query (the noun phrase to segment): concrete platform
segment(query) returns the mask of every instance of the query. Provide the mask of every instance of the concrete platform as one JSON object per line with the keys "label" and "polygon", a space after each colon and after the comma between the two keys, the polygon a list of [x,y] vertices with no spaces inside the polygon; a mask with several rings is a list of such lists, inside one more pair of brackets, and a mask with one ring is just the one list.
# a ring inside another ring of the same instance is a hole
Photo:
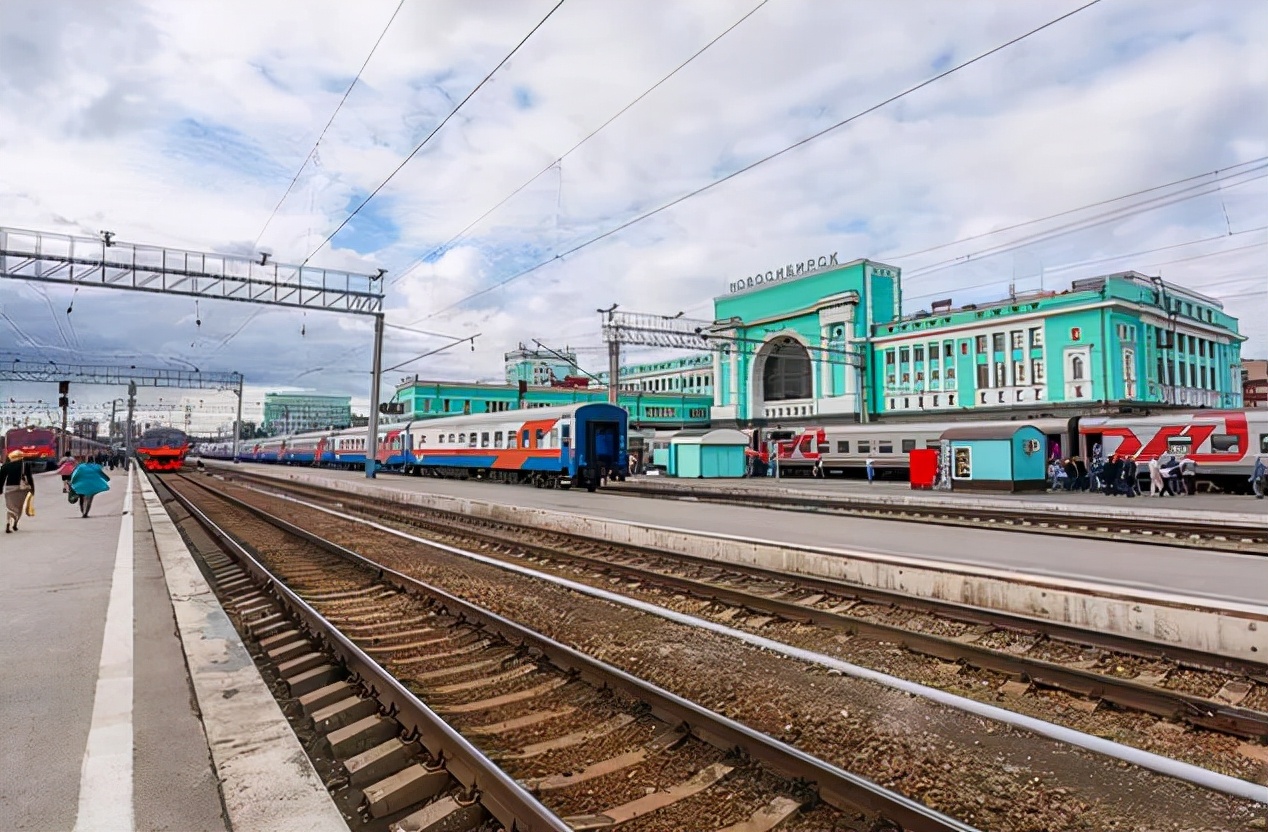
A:
{"label": "concrete platform", "polygon": [[[36,477],[36,516],[23,519],[20,531],[0,537],[5,579],[0,585],[0,662],[5,669],[0,691],[0,829],[171,830],[194,832],[255,828],[343,830],[347,828],[255,668],[141,472],[114,471],[111,491],[99,496],[88,519],[66,501],[56,474]],[[200,668],[194,660],[200,648],[218,650],[220,662],[244,664],[268,701],[254,700],[255,715],[285,729],[284,740],[265,742],[214,716],[214,704],[206,700],[207,682],[223,669]],[[236,732],[243,746],[285,760],[268,784],[234,774],[224,754],[213,754],[207,736]],[[233,806],[243,798],[277,805],[264,826],[248,823]],[[205,616],[201,633],[177,624],[194,602],[219,612]],[[177,572],[184,585],[175,592],[170,585]]]}
{"label": "concrete platform", "polygon": [[665,476],[639,475],[618,486],[629,488],[671,488],[688,494],[703,491],[731,494],[776,494],[794,499],[801,494],[819,499],[841,498],[844,502],[852,498],[862,498],[900,505],[932,506],[943,505],[970,505],[980,508],[1001,508],[1047,512],[1076,507],[1079,513],[1111,518],[1117,515],[1144,516],[1167,522],[1197,513],[1205,520],[1221,520],[1232,524],[1268,524],[1268,501],[1245,495],[1199,493],[1190,497],[1150,497],[1146,495],[1132,499],[1085,492],[1033,492],[1017,494],[912,489],[909,484],[882,480],[870,484],[860,479],[798,477],[726,479],[681,479]]}
{"label": "concrete platform", "polygon": [[385,474],[368,481],[363,472],[245,463],[236,465],[208,461],[210,469],[232,468],[264,475],[338,486],[338,482],[364,482],[375,488],[430,493],[501,504],[574,513],[580,516],[805,546],[841,548],[893,558],[912,558],[1021,575],[1079,581],[1091,584],[1262,607],[1264,603],[1268,564],[1262,556],[1215,552],[1154,545],[963,527],[942,526],[805,513],[739,506],[636,498],[629,495],[550,490],[475,481],[444,480]]}

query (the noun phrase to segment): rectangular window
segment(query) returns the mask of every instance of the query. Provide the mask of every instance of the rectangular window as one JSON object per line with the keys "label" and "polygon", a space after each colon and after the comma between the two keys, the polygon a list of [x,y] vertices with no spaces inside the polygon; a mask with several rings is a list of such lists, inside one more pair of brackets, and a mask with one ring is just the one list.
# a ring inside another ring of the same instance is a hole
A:
{"label": "rectangular window", "polygon": [[1237,436],[1229,434],[1213,434],[1210,439],[1212,452],[1227,453],[1240,453],[1240,449]]}
{"label": "rectangular window", "polygon": [[1033,359],[1031,368],[1032,372],[1031,375],[1034,383],[1042,383],[1044,380],[1044,365],[1042,359]]}
{"label": "rectangular window", "polygon": [[850,451],[850,444],[848,440],[838,440],[836,444],[836,452],[839,454],[848,454]]}
{"label": "rectangular window", "polygon": [[472,432],[469,436],[468,446],[472,448],[477,447],[478,437],[477,432]]}
{"label": "rectangular window", "polygon": [[1204,365],[1199,368],[1200,387],[1203,389],[1208,389],[1208,372],[1207,367]]}
{"label": "rectangular window", "polygon": [[1013,383],[1018,386],[1026,384],[1026,361],[1018,361],[1013,364],[1014,381]]}
{"label": "rectangular window", "polygon": [[918,345],[913,348],[913,360],[916,362],[924,362],[924,345]]}
{"label": "rectangular window", "polygon": [[948,340],[943,342],[943,355],[948,358],[951,358],[954,354],[954,341]]}
{"label": "rectangular window", "polygon": [[1002,353],[1005,349],[1005,337],[1004,333],[995,333],[992,338],[993,346],[993,351],[997,353]]}
{"label": "rectangular window", "polygon": [[949,380],[954,380],[956,377],[956,371],[955,367],[948,367],[946,371],[946,378]]}
{"label": "rectangular window", "polygon": [[910,349],[907,347],[899,347],[899,362],[902,364],[907,364],[910,360]]}
{"label": "rectangular window", "polygon": [[1008,386],[1008,380],[1006,376],[1006,364],[1001,361],[995,363],[995,387],[1001,387]]}
{"label": "rectangular window", "polygon": [[971,448],[967,447],[954,447],[953,452],[952,477],[955,479],[971,479],[972,475],[971,456]]}
{"label": "rectangular window", "polygon": [[914,439],[903,439],[901,442],[901,450],[905,453],[915,450],[916,442]]}
{"label": "rectangular window", "polygon": [[882,440],[878,442],[878,453],[885,454],[889,454],[893,453],[893,445],[892,441],[886,441]]}
{"label": "rectangular window", "polygon": [[1024,340],[1024,332],[1020,330],[1016,330],[1010,332],[1011,346],[1012,349],[1023,349],[1025,345]]}
{"label": "rectangular window", "polygon": [[858,454],[866,454],[870,453],[870,440],[858,440]]}
{"label": "rectangular window", "polygon": [[1260,449],[1259,453],[1264,454],[1268,454],[1268,433],[1264,433],[1259,435],[1259,445]]}
{"label": "rectangular window", "polygon": [[930,374],[930,380],[933,382],[938,382],[940,379],[940,369],[936,367],[931,369]]}
{"label": "rectangular window", "polygon": [[494,447],[499,449],[504,447],[504,433],[501,431],[496,431],[493,436],[494,442]]}
{"label": "rectangular window", "polygon": [[488,448],[490,445],[490,434],[487,432],[482,432],[481,434],[480,447],[484,448]]}
{"label": "rectangular window", "polygon": [[539,428],[535,433],[536,444],[538,448],[545,447],[543,441],[545,436],[545,432]]}
{"label": "rectangular window", "polygon": [[1033,348],[1041,348],[1044,342],[1043,335],[1043,331],[1042,327],[1034,327],[1029,330],[1030,346]]}
{"label": "rectangular window", "polygon": [[940,343],[934,343],[929,346],[929,357],[931,361],[936,361],[940,359]]}
{"label": "rectangular window", "polygon": [[987,348],[987,335],[978,335],[975,339],[976,354],[985,356]]}
{"label": "rectangular window", "polygon": [[977,373],[976,384],[979,389],[984,389],[990,386],[990,377],[989,379],[990,368],[988,364],[977,364]]}
{"label": "rectangular window", "polygon": [[894,350],[890,349],[884,352],[885,357],[884,362],[886,366],[892,366],[895,362],[895,354]]}
{"label": "rectangular window", "polygon": [[516,449],[518,445],[518,433],[513,431],[507,433],[506,442],[506,447],[509,449]]}

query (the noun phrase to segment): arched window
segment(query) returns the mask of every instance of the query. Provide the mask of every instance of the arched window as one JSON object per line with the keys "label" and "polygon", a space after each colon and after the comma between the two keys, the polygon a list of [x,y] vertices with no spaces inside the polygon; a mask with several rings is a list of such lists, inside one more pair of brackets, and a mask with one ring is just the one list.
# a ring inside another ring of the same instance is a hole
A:
{"label": "arched window", "polygon": [[1084,362],[1081,356],[1074,356],[1071,360],[1071,380],[1078,381],[1084,379]]}
{"label": "arched window", "polygon": [[812,397],[811,365],[808,353],[802,345],[792,338],[784,338],[772,348],[766,359],[763,371],[763,400],[774,401],[792,399],[806,399]]}

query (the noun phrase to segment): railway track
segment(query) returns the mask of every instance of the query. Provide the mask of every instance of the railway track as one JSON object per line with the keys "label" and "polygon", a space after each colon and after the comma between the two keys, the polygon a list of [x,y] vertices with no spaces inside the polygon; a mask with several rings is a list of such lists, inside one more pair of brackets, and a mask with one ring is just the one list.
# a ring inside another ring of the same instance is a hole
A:
{"label": "railway track", "polygon": [[[181,478],[165,483],[187,511],[234,553],[238,566],[226,560],[212,563],[213,576],[237,594],[233,606],[259,615],[252,627],[295,691],[307,688],[300,702],[324,730],[334,754],[358,751],[344,762],[352,785],[363,789],[366,815],[397,818],[391,829],[420,830],[448,811],[449,829],[482,828],[489,816],[506,829],[700,829],[747,832],[836,829],[846,820],[866,816],[871,829],[972,830],[965,825],[491,612],[377,563],[202,482]],[[349,675],[345,682],[323,654],[330,652]],[[272,609],[275,602],[298,622],[293,628]]]}
{"label": "railway track", "polygon": [[618,581],[648,597],[651,589],[669,596],[681,595],[713,604],[709,617],[734,623],[739,610],[766,631],[772,621],[812,625],[833,636],[843,634],[883,645],[895,645],[935,661],[932,676],[948,672],[941,663],[954,663],[958,674],[966,666],[1022,682],[1005,690],[1018,693],[1034,687],[1062,691],[1082,698],[1079,706],[1112,705],[1251,740],[1268,741],[1268,667],[985,610],[981,610],[755,567],[743,568],[676,553],[654,551],[434,510],[425,513],[334,491],[234,473],[274,492],[304,495],[319,501],[337,500],[342,510],[424,532],[430,537],[491,554],[515,563],[530,562],[537,568],[602,586]]}
{"label": "railway track", "polygon": [[970,526],[1077,537],[1111,538],[1125,542],[1264,554],[1268,554],[1268,524],[1230,526],[1227,522],[1192,516],[1161,529],[1156,520],[1118,516],[1110,518],[1094,512],[1080,511],[1080,506],[1065,506],[1049,514],[1037,514],[1031,509],[994,507],[982,508],[941,503],[927,506],[852,495],[774,494],[755,490],[731,491],[674,487],[649,483],[630,484],[610,483],[604,491],[648,498],[761,507],[782,510],[956,526]]}

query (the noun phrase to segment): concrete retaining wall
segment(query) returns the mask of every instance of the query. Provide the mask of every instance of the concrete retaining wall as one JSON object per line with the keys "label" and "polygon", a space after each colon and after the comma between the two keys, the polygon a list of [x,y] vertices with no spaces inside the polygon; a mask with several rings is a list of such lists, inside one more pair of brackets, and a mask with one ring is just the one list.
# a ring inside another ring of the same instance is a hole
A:
{"label": "concrete retaining wall", "polygon": [[836,579],[865,587],[887,590],[917,597],[983,608],[1247,661],[1268,662],[1268,607],[1215,603],[1205,600],[1046,578],[1038,579],[1004,571],[961,566],[919,559],[837,549],[803,547],[768,541],[637,524],[551,510],[506,505],[451,496],[397,489],[372,481],[329,480],[317,472],[280,469],[252,469],[251,473],[278,479],[337,487],[340,491],[422,508],[440,510],[589,537],[598,540],[684,553],[725,563],[757,566],[797,574]]}

